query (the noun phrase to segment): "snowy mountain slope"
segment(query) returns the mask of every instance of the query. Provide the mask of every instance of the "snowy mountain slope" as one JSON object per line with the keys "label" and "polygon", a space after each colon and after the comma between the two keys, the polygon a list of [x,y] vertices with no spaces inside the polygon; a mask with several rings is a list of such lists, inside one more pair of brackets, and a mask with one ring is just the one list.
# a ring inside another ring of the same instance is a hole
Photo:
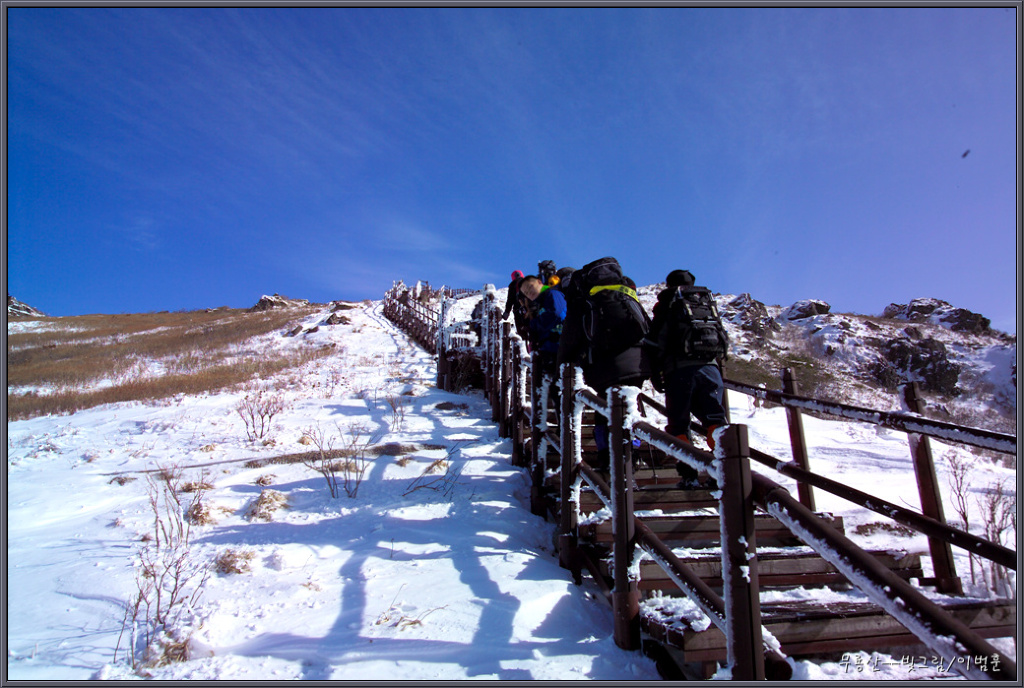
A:
{"label": "snowy mountain slope", "polygon": [[[944,420],[1010,433],[1016,433],[1016,336],[989,329],[987,318],[934,299],[920,299],[903,306],[892,304],[881,317],[829,312],[829,305],[819,301],[800,302],[788,307],[766,305],[747,295],[715,295],[731,341],[730,360],[726,365],[726,375],[739,381],[779,389],[782,368],[792,367],[805,395],[884,410],[900,410],[903,405],[897,387],[907,381],[918,382],[928,402],[928,415]],[[650,311],[663,284],[638,289],[642,301]]]}
{"label": "snowy mountain slope", "polygon": [[[8,677],[18,681],[134,678],[125,662],[124,605],[135,592],[142,538],[153,529],[145,472],[179,465],[186,479],[210,483],[204,497],[215,522],[194,527],[193,556],[212,562],[229,551],[250,555],[248,572],[213,574],[193,610],[176,629],[187,642],[188,661],[141,669],[144,675],[161,680],[416,680],[431,679],[650,680],[658,677],[650,659],[614,647],[610,610],[598,601],[589,583],[577,589],[552,553],[553,526],[529,513],[529,476],[509,464],[510,444],[499,438],[482,394],[446,394],[433,387],[434,363],[386,321],[378,303],[346,311],[350,323],[320,328],[330,309],[304,319],[302,335],[268,337],[261,342],[269,357],[313,341],[335,345],[332,356],[259,382],[258,388],[284,401],[266,441],[249,442],[237,405],[257,389],[179,397],[152,404],[114,404],[63,415],[8,422]],[[914,502],[912,469],[905,437],[858,424],[807,418],[813,468],[897,503]],[[319,429],[340,442],[362,424],[364,441],[378,448],[355,498],[330,496],[323,476],[300,463],[281,462],[313,448],[302,439]],[[854,540],[873,547],[924,550],[923,541],[878,527],[879,518],[819,493],[819,506],[844,516]],[[752,444],[784,459],[789,455],[782,409],[755,408],[739,395],[731,396],[733,419],[750,425]],[[921,678],[940,674],[932,668],[901,666],[898,658],[867,673],[835,661],[795,662],[795,677],[816,680]],[[972,523],[981,523],[979,500],[1001,481],[1014,485],[1015,470],[936,443],[940,480],[949,481],[948,455],[971,463]],[[246,516],[267,489],[283,494],[289,504],[266,520]],[[970,563],[957,553],[958,570],[966,577]]]}
{"label": "snowy mountain slope", "polygon": [[45,314],[33,307],[23,303],[8,293],[7,300],[7,311],[8,319],[17,318],[34,318],[45,317]]}

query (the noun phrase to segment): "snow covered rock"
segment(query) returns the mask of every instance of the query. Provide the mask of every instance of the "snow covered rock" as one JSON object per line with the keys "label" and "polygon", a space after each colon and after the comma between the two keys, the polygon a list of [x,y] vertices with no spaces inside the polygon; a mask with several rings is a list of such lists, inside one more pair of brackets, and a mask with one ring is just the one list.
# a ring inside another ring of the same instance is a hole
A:
{"label": "snow covered rock", "polygon": [[959,394],[958,383],[961,370],[959,366],[949,360],[947,349],[943,343],[930,337],[925,339],[917,340],[901,338],[888,341],[883,349],[884,360],[880,361],[875,370],[876,379],[886,387],[892,388],[905,381],[918,381],[924,390],[955,396]]}
{"label": "snow covered rock", "polygon": [[38,317],[46,317],[45,314],[30,306],[19,301],[9,294],[7,295],[8,318],[23,317],[33,318]]}
{"label": "snow covered rock", "polygon": [[309,301],[304,299],[292,299],[275,293],[271,296],[263,295],[257,304],[250,308],[248,312],[257,312],[266,311],[275,308],[302,307],[311,305]]}
{"label": "snow covered rock", "polygon": [[828,303],[818,300],[808,299],[796,302],[783,312],[783,317],[788,320],[797,320],[810,317],[817,315],[829,313],[831,307]]}
{"label": "snow covered rock", "polygon": [[731,299],[720,310],[723,320],[739,326],[742,331],[751,333],[754,338],[753,343],[764,346],[765,340],[770,337],[772,332],[781,329],[769,313],[765,304],[752,298],[749,293],[744,293]]}
{"label": "snow covered rock", "polygon": [[928,298],[913,299],[909,304],[891,304],[883,311],[883,317],[914,322],[926,322],[939,325],[958,332],[968,332],[979,334],[988,332],[990,328],[990,320],[981,315],[962,308],[955,308],[947,302],[938,299]]}

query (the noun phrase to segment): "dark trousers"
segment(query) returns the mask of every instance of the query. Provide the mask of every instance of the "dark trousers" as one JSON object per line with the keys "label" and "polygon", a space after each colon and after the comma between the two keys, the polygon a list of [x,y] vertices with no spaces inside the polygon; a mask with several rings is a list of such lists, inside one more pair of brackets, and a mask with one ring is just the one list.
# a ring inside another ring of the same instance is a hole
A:
{"label": "dark trousers", "polygon": [[707,427],[714,425],[724,425],[728,423],[727,414],[723,404],[724,386],[720,369],[714,364],[679,366],[665,373],[665,393],[668,422],[666,430],[671,435],[690,437],[691,412]]}
{"label": "dark trousers", "polygon": [[[601,413],[595,413],[594,437],[596,446],[599,452],[606,453],[609,448],[609,433],[607,424],[607,420]],[[607,389],[613,386],[630,386],[641,387],[645,379],[641,377],[631,377],[599,389],[595,389],[596,394],[604,400],[607,396]]]}

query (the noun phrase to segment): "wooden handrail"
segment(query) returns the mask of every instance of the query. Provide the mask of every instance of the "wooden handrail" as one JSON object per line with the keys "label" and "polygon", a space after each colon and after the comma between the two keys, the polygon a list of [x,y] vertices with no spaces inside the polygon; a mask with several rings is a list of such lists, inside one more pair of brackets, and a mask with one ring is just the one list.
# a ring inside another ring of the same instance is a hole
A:
{"label": "wooden handrail", "polygon": [[951,442],[971,445],[1004,453],[1016,454],[1017,438],[1012,435],[935,420],[912,414],[877,410],[829,401],[821,400],[752,386],[725,378],[726,388],[786,407],[825,414],[863,422],[905,432],[924,435]]}
{"label": "wooden handrail", "polygon": [[[523,342],[510,326],[499,327],[503,313],[495,302],[493,287],[487,286],[481,324],[484,340],[478,348],[485,375],[485,389],[503,433],[517,438],[512,455],[522,457],[521,445],[526,442],[521,419],[528,418],[534,510],[540,514],[546,471],[546,446],[559,453],[560,506],[559,559],[579,583],[580,564],[576,554],[579,483],[586,480],[613,513],[613,599],[617,645],[636,647],[639,633],[636,585],[625,572],[631,566],[636,546],[644,550],[726,634],[734,678],[774,678],[790,669],[783,656],[761,634],[757,597],[756,546],[750,515],[755,504],[768,511],[788,529],[834,565],[841,573],[934,651],[951,655],[957,643],[971,652],[1000,656],[1000,671],[988,673],[958,666],[968,678],[1016,678],[1016,665],[979,636],[827,524],[782,487],[765,476],[748,470],[750,457],[796,480],[804,501],[810,501],[810,485],[887,516],[915,530],[1016,570],[1015,551],[950,527],[932,518],[888,503],[811,472],[805,463],[785,462],[746,446],[745,425],[734,424],[722,435],[723,445],[717,456],[692,447],[640,418],[638,402],[664,412],[664,405],[646,395],[611,389],[608,402],[580,383],[582,375],[567,366],[561,371],[560,425],[556,434],[550,433],[546,416],[549,378],[535,379]],[[679,559],[632,511],[631,446],[635,438],[694,468],[707,471],[719,484],[721,514],[741,515],[738,522],[723,523],[723,573],[750,566],[745,576],[726,576],[731,609]],[[876,411],[752,386],[726,379],[726,388],[782,405],[789,410],[818,412],[915,434],[1010,453],[1017,451],[1014,436],[927,419],[915,414]],[[581,417],[584,406],[610,419],[611,486],[580,458],[579,426],[570,422]],[[438,340],[439,358],[447,355],[443,336]],[[446,328],[443,317],[434,321],[435,327]],[[799,416],[791,417],[791,428],[798,427]],[[423,321],[431,318],[411,309]],[[533,392],[527,404],[525,390]]]}

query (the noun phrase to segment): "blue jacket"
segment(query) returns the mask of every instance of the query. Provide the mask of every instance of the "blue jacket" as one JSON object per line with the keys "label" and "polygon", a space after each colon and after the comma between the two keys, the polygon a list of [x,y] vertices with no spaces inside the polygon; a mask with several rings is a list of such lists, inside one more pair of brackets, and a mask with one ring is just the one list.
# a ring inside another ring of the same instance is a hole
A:
{"label": "blue jacket", "polygon": [[535,301],[536,313],[530,321],[530,335],[534,350],[553,353],[558,351],[559,340],[566,315],[567,307],[565,297],[560,291],[544,287],[541,293]]}

